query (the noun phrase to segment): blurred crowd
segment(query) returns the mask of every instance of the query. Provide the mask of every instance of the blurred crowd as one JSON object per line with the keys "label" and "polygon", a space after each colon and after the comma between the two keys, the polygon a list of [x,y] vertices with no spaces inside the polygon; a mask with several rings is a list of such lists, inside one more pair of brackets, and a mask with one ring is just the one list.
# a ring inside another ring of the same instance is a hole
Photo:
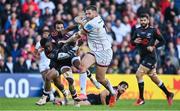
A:
{"label": "blurred crowd", "polygon": [[[79,12],[80,14],[87,5],[96,5],[100,14],[104,20],[106,24],[109,39],[112,43],[112,47],[114,54],[112,62],[108,70],[108,73],[113,73],[130,74],[135,73],[140,62],[141,57],[131,44],[130,40],[133,34],[135,27],[139,26],[139,21],[138,16],[143,13],[149,13],[150,17],[150,22],[151,26],[158,28],[161,32],[166,41],[166,45],[157,51],[158,55],[158,59],[157,70],[159,74],[180,74],[180,6],[180,0],[169,1],[171,0],[0,0],[0,67],[0,72],[13,73],[38,73],[38,62],[35,58],[33,54],[35,48],[35,44],[41,39],[42,33],[42,28],[47,27],[52,28],[54,21],[59,20],[64,20],[64,26],[66,27],[73,24],[74,17],[78,16]],[[86,41],[85,40],[80,49],[80,53],[82,54],[88,50]],[[93,72],[94,68],[92,67],[91,71]]]}

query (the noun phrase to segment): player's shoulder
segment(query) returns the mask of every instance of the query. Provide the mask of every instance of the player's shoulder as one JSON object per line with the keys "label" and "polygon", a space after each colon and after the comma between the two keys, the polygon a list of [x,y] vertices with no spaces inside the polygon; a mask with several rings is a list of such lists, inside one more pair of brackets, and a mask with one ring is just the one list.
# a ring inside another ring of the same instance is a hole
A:
{"label": "player's shoulder", "polygon": [[158,29],[154,27],[152,27],[154,26],[149,26],[149,29],[154,30]]}

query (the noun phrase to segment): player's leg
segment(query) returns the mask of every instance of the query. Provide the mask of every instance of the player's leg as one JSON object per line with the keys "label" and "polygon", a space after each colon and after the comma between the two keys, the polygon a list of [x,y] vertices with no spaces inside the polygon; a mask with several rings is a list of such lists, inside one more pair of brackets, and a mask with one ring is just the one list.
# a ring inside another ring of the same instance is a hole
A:
{"label": "player's leg", "polygon": [[46,70],[41,72],[44,82],[45,82],[44,87],[43,94],[41,98],[35,103],[38,105],[42,105],[46,104],[46,102],[50,99],[51,89],[51,82],[46,79],[46,77],[50,72],[51,74],[51,70],[49,69]]}
{"label": "player's leg", "polygon": [[100,89],[101,88],[101,84],[94,78],[89,70],[86,71],[87,75],[87,76],[97,89]]}
{"label": "player's leg", "polygon": [[114,90],[108,79],[105,78],[105,75],[107,71],[108,67],[101,66],[97,65],[96,70],[96,77],[97,81],[103,85],[110,93],[111,95],[109,103],[109,106],[112,107],[115,105],[116,101],[115,91]]}
{"label": "player's leg", "polygon": [[144,98],[144,83],[143,76],[145,73],[146,75],[149,70],[150,69],[142,65],[140,65],[136,73],[136,78],[138,83],[139,93],[139,97],[137,101],[136,100],[135,105],[141,105],[145,103]]}
{"label": "player's leg", "polygon": [[54,85],[60,90],[64,97],[64,99],[67,103],[67,98],[68,94],[64,88],[64,86],[61,82],[61,79],[60,74],[59,76],[53,79]]}
{"label": "player's leg", "polygon": [[81,105],[88,106],[92,104],[87,100],[83,100],[85,101],[80,101],[79,104]]}
{"label": "player's leg", "polygon": [[[96,82],[98,81],[94,78],[93,77],[90,71],[88,70],[87,69],[86,73],[80,74],[79,78],[80,76],[79,81],[80,79],[80,86],[82,86],[81,93],[81,95],[79,96],[86,95],[86,78],[88,77],[98,90],[99,89],[100,89],[101,86],[99,82]],[[82,70],[80,69],[81,67],[80,63],[81,65],[80,57],[74,57],[71,62],[73,66],[75,66],[78,70]]]}
{"label": "player's leg", "polygon": [[80,98],[83,99],[87,99],[86,94],[86,82],[87,74],[87,70],[91,65],[95,63],[95,57],[90,53],[86,53],[82,58],[80,66],[79,70],[80,68],[80,81],[81,93]]}
{"label": "player's leg", "polygon": [[61,72],[64,76],[68,82],[69,86],[69,90],[73,99],[76,101],[77,98],[78,100],[77,96],[77,93],[75,87],[73,75],[71,68],[72,67],[67,66],[63,66],[61,69]]}
{"label": "player's leg", "polygon": [[[86,84],[87,74],[85,73],[83,73],[79,75],[80,87],[81,87],[80,92],[81,90],[80,95],[79,97],[82,99],[86,99]],[[78,69],[80,71],[81,71],[81,67],[80,63],[81,65],[80,57],[74,57],[71,62],[72,62],[72,65]]]}
{"label": "player's leg", "polygon": [[154,69],[151,70],[148,75],[149,75],[149,76],[154,83],[164,92],[167,98],[168,104],[171,105],[172,105],[173,101],[174,94],[168,91],[166,87],[162,81],[158,78],[155,67]]}

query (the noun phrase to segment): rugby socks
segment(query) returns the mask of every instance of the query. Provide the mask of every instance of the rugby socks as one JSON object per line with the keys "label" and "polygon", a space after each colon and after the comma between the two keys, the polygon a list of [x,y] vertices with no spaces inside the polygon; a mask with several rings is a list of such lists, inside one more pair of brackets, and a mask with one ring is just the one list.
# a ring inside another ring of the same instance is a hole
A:
{"label": "rugby socks", "polygon": [[51,91],[47,91],[43,90],[43,94],[46,96],[50,96],[49,95]]}
{"label": "rugby socks", "polygon": [[90,71],[88,70],[85,72],[87,73],[87,77],[90,78],[92,77],[92,75]]}
{"label": "rugby socks", "polygon": [[62,93],[65,98],[67,95],[65,89],[64,90],[64,85],[60,84],[61,85],[56,85],[56,86]]}
{"label": "rugby socks", "polygon": [[167,89],[162,81],[158,84],[158,85],[162,91],[167,95],[165,96],[169,96],[170,93]]}
{"label": "rugby socks", "polygon": [[86,82],[87,76],[86,72],[82,73],[81,73],[79,77],[81,78],[79,78],[80,82],[80,84],[81,92],[80,90],[81,94],[87,95],[86,94]]}
{"label": "rugby socks", "polygon": [[50,99],[50,92],[52,91],[47,91],[43,90],[43,95],[46,96],[47,96],[46,102],[48,102]]}
{"label": "rugby socks", "polygon": [[143,100],[144,100],[144,95],[143,97],[144,89],[144,81],[142,80],[138,82],[139,92],[139,98]]}
{"label": "rugby socks", "polygon": [[[110,93],[111,95],[115,95],[115,92],[112,86],[108,80],[106,80],[106,84],[104,86]],[[102,85],[103,85],[103,84],[102,83]]]}
{"label": "rugby socks", "polygon": [[98,81],[94,78],[89,70],[86,71],[87,75],[87,76],[90,80],[95,86],[97,89],[100,89],[101,85]]}
{"label": "rugby socks", "polygon": [[50,97],[50,101],[54,101],[55,97],[54,96],[54,92],[55,91],[51,90],[49,96]]}
{"label": "rugby socks", "polygon": [[76,90],[70,90],[71,95],[74,100],[78,97],[77,96]]}

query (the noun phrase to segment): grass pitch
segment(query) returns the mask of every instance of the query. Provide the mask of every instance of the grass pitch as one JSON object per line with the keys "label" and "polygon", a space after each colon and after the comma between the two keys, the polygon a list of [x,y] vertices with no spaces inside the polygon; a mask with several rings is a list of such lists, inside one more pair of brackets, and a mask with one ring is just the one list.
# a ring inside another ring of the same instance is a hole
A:
{"label": "grass pitch", "polygon": [[146,102],[144,105],[140,106],[135,106],[132,104],[136,101],[134,100],[119,100],[114,108],[110,108],[107,106],[99,105],[85,106],[75,107],[71,105],[72,106],[60,106],[54,105],[50,102],[43,106],[39,106],[35,105],[35,102],[40,98],[31,98],[21,99],[15,98],[11,99],[7,98],[0,98],[0,110],[4,111],[7,110],[16,110],[31,111],[33,110],[40,111],[44,110],[43,111],[47,110],[50,111],[71,111],[73,110],[78,111],[82,110],[80,111],[107,111],[114,110],[118,111],[119,110],[126,111],[130,110],[143,111],[160,111],[158,110],[165,111],[165,110],[168,111],[173,110],[180,111],[180,100],[176,100],[172,106],[168,106],[166,100],[146,100]]}

